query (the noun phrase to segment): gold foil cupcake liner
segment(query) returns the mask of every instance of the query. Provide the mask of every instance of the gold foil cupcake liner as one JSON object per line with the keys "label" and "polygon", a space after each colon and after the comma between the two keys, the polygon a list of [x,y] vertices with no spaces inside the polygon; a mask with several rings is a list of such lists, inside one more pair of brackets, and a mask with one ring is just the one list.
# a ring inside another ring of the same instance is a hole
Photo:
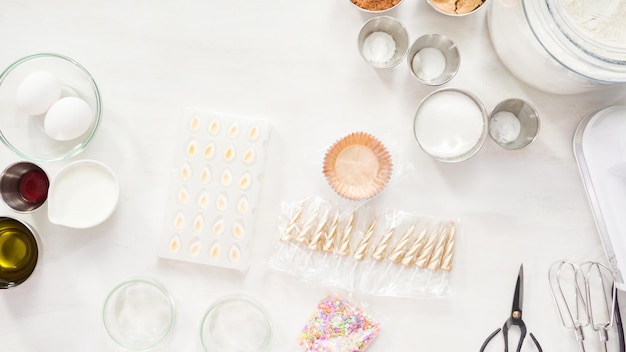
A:
{"label": "gold foil cupcake liner", "polygon": [[373,197],[385,188],[391,176],[393,166],[390,154],[384,145],[376,138],[369,134],[362,132],[356,132],[348,135],[338,141],[327,150],[324,160],[323,172],[329,184],[337,194],[351,200],[360,200]]}

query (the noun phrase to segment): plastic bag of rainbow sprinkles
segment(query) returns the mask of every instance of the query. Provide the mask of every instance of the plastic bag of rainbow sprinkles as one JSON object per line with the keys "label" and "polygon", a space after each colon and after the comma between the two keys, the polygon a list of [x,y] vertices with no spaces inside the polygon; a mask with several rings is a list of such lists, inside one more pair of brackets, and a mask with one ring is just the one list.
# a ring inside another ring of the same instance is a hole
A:
{"label": "plastic bag of rainbow sprinkles", "polygon": [[304,347],[306,352],[359,352],[365,350],[380,332],[380,324],[374,320],[359,307],[337,295],[329,295],[320,301],[316,310],[302,330],[299,339],[299,344]]}

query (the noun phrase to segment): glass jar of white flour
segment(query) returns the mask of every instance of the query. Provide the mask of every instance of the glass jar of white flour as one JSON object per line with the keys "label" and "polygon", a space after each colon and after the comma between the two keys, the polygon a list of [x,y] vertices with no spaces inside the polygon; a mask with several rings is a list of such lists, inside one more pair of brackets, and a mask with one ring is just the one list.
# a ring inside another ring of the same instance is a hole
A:
{"label": "glass jar of white flour", "polygon": [[493,45],[498,55],[507,68],[520,80],[536,88],[550,93],[563,94],[575,94],[606,86],[626,84],[626,1],[620,0],[492,0],[488,15],[488,26]]}

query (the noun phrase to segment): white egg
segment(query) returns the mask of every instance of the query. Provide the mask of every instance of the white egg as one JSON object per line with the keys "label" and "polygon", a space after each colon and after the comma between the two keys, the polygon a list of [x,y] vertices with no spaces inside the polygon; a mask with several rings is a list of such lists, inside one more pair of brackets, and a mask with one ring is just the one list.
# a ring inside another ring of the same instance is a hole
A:
{"label": "white egg", "polygon": [[47,134],[56,140],[65,141],[74,139],[85,133],[90,127],[92,120],[92,113],[88,104],[82,99],[75,97],[65,97],[53,104],[46,115],[44,122],[44,128]]}
{"label": "white egg", "polygon": [[25,77],[19,85],[16,92],[16,104],[19,110],[29,115],[35,116],[46,113],[51,106],[61,97],[62,92],[62,88],[57,78],[52,73],[45,71],[36,71]]}

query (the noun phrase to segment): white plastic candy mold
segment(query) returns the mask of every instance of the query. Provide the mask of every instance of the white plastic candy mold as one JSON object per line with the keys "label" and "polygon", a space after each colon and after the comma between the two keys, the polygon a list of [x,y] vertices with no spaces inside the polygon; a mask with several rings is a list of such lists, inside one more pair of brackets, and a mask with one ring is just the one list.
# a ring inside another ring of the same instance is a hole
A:
{"label": "white plastic candy mold", "polygon": [[159,257],[235,269],[243,271],[248,270],[256,209],[264,167],[264,161],[271,128],[269,121],[223,114],[197,109],[185,110],[184,126],[175,151],[162,240],[159,246]]}

